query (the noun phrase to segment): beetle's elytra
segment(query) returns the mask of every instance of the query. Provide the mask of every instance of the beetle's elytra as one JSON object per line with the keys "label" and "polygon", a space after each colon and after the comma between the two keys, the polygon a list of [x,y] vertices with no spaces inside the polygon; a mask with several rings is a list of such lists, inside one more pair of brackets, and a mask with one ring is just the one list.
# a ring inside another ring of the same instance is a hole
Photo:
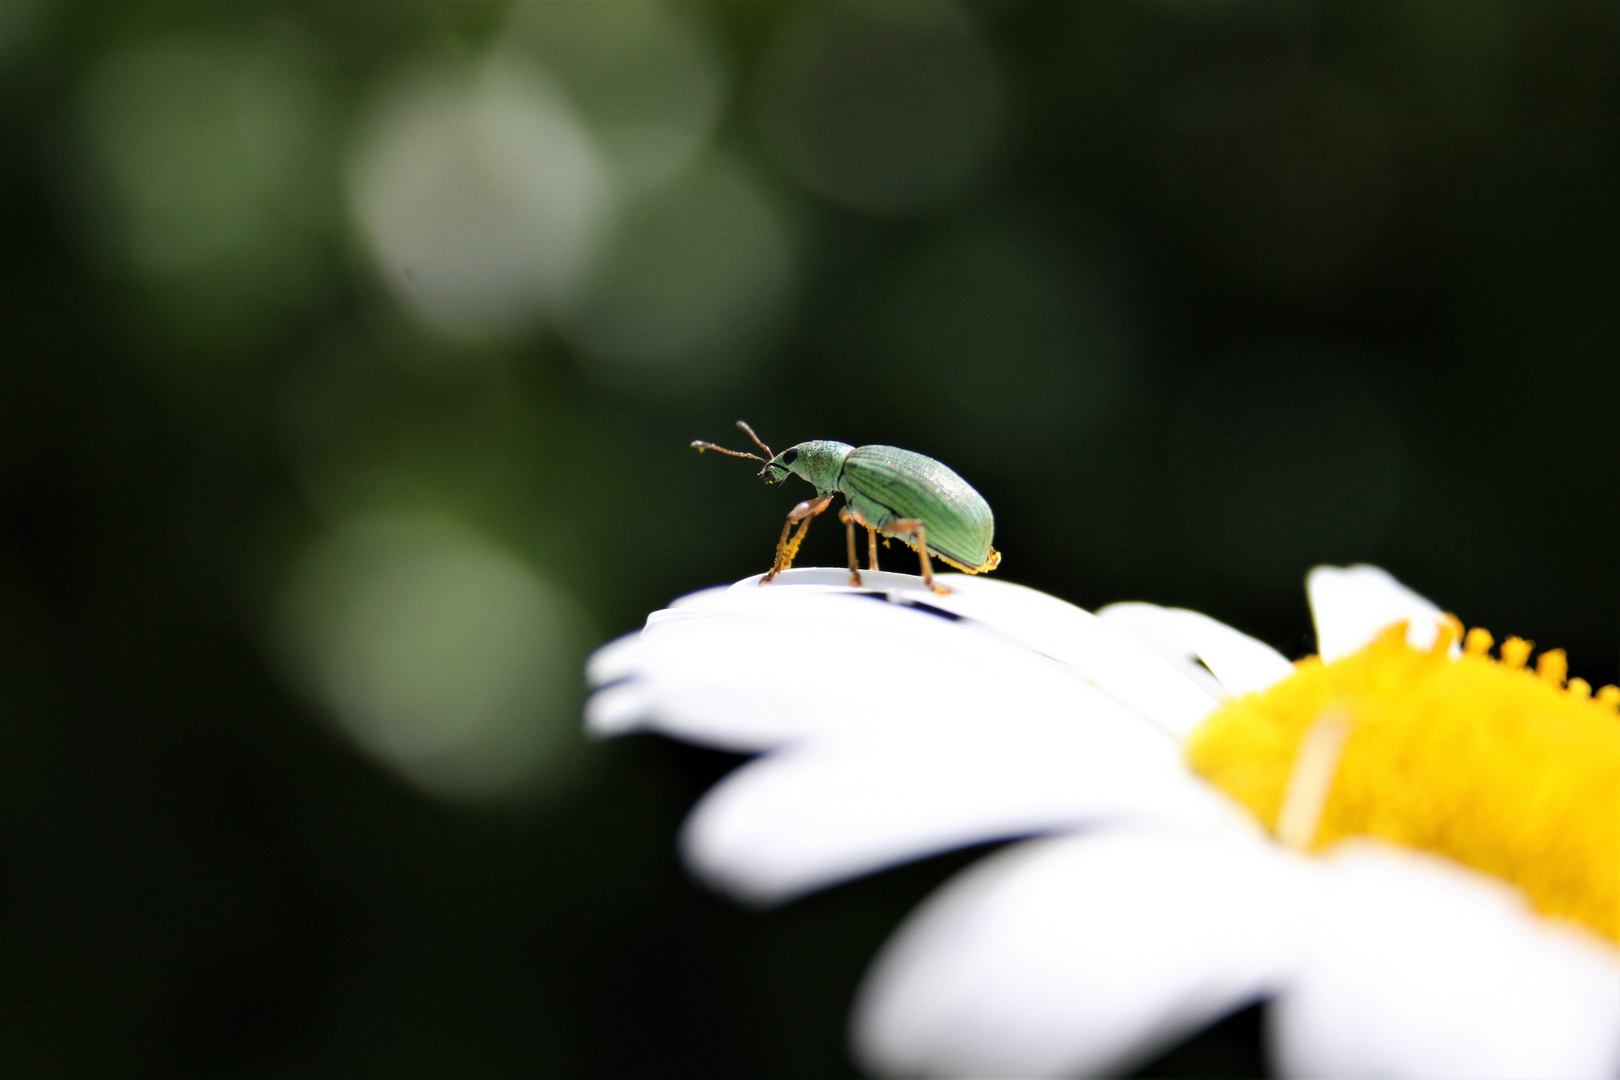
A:
{"label": "beetle's elytra", "polygon": [[991,545],[994,529],[993,513],[984,498],[949,467],[922,454],[890,446],[875,445],[856,447],[836,441],[818,440],[803,442],[776,454],[741,420],[736,423],[765,454],[734,451],[699,439],[690,444],[699,451],[710,450],[763,462],[759,474],[769,483],[782,483],[792,473],[812,484],[817,496],[795,505],[784,524],[771,571],[762,579],[762,585],[790,567],[811,521],[831,504],[834,494],[842,493],[847,499],[838,516],[845,523],[852,585],[861,585],[856,555],[855,525],[868,530],[868,569],[876,571],[878,536],[898,538],[918,552],[925,583],[938,594],[947,591],[933,579],[931,556],[971,575],[995,570],[1002,556]]}

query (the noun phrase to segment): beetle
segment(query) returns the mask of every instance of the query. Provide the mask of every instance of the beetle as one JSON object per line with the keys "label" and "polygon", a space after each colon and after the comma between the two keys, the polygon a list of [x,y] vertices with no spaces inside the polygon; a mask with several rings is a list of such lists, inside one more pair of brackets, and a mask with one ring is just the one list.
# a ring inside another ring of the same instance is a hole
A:
{"label": "beetle", "polygon": [[918,552],[924,581],[938,595],[949,591],[934,581],[931,556],[969,574],[987,573],[998,566],[1002,556],[991,545],[995,525],[991,508],[979,493],[947,466],[920,453],[885,445],[856,446],[829,440],[804,441],[776,455],[743,420],[736,423],[766,456],[733,450],[702,440],[693,440],[691,447],[763,462],[758,474],[769,483],[781,483],[794,474],[813,485],[817,496],[799,503],[789,512],[778,541],[772,569],[761,579],[763,585],[790,567],[812,520],[829,507],[836,493],[846,497],[838,516],[845,525],[852,586],[862,584],[857,563],[855,526],[859,525],[868,531],[868,570],[878,570],[878,536],[897,538]]}

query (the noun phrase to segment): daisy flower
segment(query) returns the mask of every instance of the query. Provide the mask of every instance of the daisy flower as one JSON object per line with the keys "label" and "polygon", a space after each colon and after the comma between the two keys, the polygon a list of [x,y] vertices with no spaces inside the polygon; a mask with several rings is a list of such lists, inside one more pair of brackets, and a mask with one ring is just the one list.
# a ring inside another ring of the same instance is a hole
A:
{"label": "daisy flower", "polygon": [[763,589],[756,578],[685,597],[591,659],[587,729],[601,736],[644,730],[754,756],[709,791],[686,820],[681,841],[688,866],[711,886],[749,904],[772,905],[897,863],[980,842],[1014,839],[946,883],[902,924],[873,962],[853,1008],[850,1036],[858,1061],[879,1075],[1115,1075],[1236,1009],[1265,1000],[1271,1061],[1284,1076],[1595,1077],[1615,1075],[1620,1049],[1620,691],[1568,678],[1563,652],[1547,651],[1531,666],[1531,643],[1469,630],[1377,568],[1315,569],[1307,581],[1320,654],[1293,663],[1266,645],[1199,613],[1133,602],[1090,613],[1029,588],[977,577],[949,577],[950,596],[933,596],[914,577],[866,571],[853,589],[844,570],[791,570]]}

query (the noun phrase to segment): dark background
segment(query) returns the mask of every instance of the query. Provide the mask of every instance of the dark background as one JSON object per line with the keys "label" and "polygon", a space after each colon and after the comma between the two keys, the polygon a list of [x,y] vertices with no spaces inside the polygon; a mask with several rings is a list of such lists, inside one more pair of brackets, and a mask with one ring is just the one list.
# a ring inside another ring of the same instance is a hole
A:
{"label": "dark background", "polygon": [[[996,507],[1002,576],[1090,606],[1137,598],[1202,609],[1299,656],[1311,649],[1302,575],[1315,562],[1376,561],[1471,624],[1569,649],[1573,671],[1599,685],[1616,678],[1614,533],[1620,208],[1620,5],[1539,0],[717,5],[6,1],[0,12],[0,806],[0,1071],[9,1076],[826,1076],[844,1073],[843,1010],[868,957],[901,915],[972,852],[905,868],[761,915],[737,910],[687,881],[672,852],[683,811],[732,761],[647,737],[593,747],[577,737],[581,658],[678,594],[763,570],[783,512],[809,490],[764,489],[745,464],[688,450],[693,437],[739,444],[738,416],[779,447],[809,438],[901,444],[947,461]],[[1260,1020],[1250,1011],[1149,1071],[1252,1072]],[[800,563],[837,563],[841,530],[821,526]]]}

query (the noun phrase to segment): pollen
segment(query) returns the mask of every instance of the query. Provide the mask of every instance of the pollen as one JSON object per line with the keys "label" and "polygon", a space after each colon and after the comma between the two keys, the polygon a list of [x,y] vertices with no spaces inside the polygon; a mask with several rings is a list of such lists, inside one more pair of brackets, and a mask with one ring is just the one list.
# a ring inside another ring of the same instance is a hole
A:
{"label": "pollen", "polygon": [[1446,624],[1433,650],[1416,650],[1406,643],[1406,623],[1394,624],[1365,649],[1329,664],[1311,656],[1295,664],[1295,673],[1269,689],[1230,701],[1195,731],[1186,748],[1191,765],[1254,812],[1286,842],[1318,852],[1345,838],[1367,836],[1433,852],[1517,885],[1538,912],[1580,922],[1620,944],[1620,690],[1608,685],[1595,693],[1584,679],[1569,679],[1565,652],[1550,649],[1530,668],[1531,642],[1509,637],[1494,660],[1491,635],[1477,628],[1466,633],[1459,656],[1449,652],[1462,628]]}

